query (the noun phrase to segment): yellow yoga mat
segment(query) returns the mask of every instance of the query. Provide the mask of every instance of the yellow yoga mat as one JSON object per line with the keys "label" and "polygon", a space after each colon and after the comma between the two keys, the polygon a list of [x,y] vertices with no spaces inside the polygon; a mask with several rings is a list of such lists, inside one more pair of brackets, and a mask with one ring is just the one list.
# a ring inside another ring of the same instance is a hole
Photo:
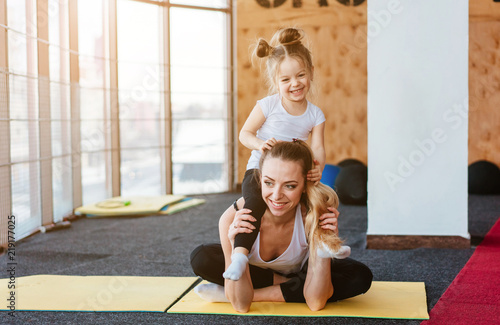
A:
{"label": "yellow yoga mat", "polygon": [[186,197],[182,195],[161,195],[159,196],[138,196],[124,197],[120,196],[111,198],[110,199],[95,203],[86,205],[75,209],[75,214],[80,215],[84,215],[96,217],[111,216],[126,216],[139,215],[158,214],[162,208],[185,199]]}
{"label": "yellow yoga mat", "polygon": [[337,302],[328,303],[324,309],[315,312],[310,310],[305,303],[289,303],[257,302],[253,303],[249,312],[244,314],[237,313],[229,303],[211,303],[203,300],[192,290],[169,309],[167,313],[223,314],[257,316],[282,316],[305,317],[353,317],[376,318],[405,319],[429,319],[426,300],[425,286],[423,282],[380,282],[374,281],[369,291],[363,295]]}
{"label": "yellow yoga mat", "polygon": [[[15,279],[15,311],[73,311],[106,312],[163,312],[170,306],[192,285],[197,281],[198,277],[154,277],[132,276],[78,276],[56,275],[32,275],[34,276],[19,277]],[[8,283],[11,279],[0,279],[0,285],[1,299],[5,302],[11,295],[12,289],[8,289]],[[6,304],[2,304],[1,310],[6,310]]]}

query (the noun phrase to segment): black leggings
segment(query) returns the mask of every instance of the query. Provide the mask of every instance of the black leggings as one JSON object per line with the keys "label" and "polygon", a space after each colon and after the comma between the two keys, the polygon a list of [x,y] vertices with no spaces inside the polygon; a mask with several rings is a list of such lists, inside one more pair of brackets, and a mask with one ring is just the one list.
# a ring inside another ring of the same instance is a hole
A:
{"label": "black leggings", "polygon": [[245,200],[244,208],[249,209],[253,212],[251,214],[256,220],[255,222],[251,222],[255,227],[255,231],[248,233],[240,233],[235,236],[234,247],[243,247],[250,251],[256,239],[260,229],[261,221],[262,217],[266,210],[267,206],[262,197],[260,185],[258,179],[258,170],[254,169],[248,169],[245,173],[242,185],[242,193]]}
{"label": "black leggings", "polygon": [[[346,299],[367,292],[370,288],[373,276],[369,268],[365,265],[350,258],[340,260],[336,259],[332,259],[331,272],[331,279],[334,289],[334,294],[327,300],[330,302]],[[223,251],[220,244],[199,245],[191,254],[191,265],[195,274],[210,282],[224,286],[224,279],[222,275],[225,269],[225,263]],[[287,275],[290,279],[286,282],[280,284],[281,290],[284,298],[286,302],[305,302],[303,292],[307,271],[307,262],[298,273]],[[251,279],[255,289],[266,287],[273,285],[273,271],[269,269],[263,269],[249,264]]]}

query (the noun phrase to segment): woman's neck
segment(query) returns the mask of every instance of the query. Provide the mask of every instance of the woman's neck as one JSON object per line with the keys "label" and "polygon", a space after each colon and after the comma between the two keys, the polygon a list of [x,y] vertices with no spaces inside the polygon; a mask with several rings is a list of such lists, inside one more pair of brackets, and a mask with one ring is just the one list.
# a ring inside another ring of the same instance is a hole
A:
{"label": "woman's neck", "polygon": [[282,216],[276,216],[272,214],[268,209],[265,216],[265,217],[269,223],[270,223],[276,226],[283,226],[289,224],[290,222],[294,222],[295,219],[296,209],[295,209]]}

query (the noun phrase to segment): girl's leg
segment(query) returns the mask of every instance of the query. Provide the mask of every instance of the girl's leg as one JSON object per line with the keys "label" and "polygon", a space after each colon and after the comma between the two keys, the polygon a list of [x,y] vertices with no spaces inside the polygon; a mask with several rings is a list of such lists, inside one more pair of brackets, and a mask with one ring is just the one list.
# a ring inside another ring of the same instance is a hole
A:
{"label": "girl's leg", "polygon": [[[333,259],[331,267],[331,279],[334,290],[333,295],[327,300],[330,302],[350,298],[366,292],[370,289],[373,276],[369,268],[364,264],[349,258],[344,259]],[[307,262],[300,272],[292,276],[290,280],[280,285],[283,296],[286,302],[305,302],[303,291],[307,273]]]}
{"label": "girl's leg", "polygon": [[255,241],[259,231],[262,217],[267,208],[267,206],[263,199],[260,185],[258,179],[258,170],[247,170],[242,183],[242,193],[245,200],[244,208],[249,209],[253,212],[251,214],[257,221],[251,223],[255,226],[256,230],[251,233],[243,233],[236,235],[234,245],[234,247],[241,247],[246,248],[249,253]]}
{"label": "girl's leg", "polygon": [[242,190],[245,201],[244,209],[245,208],[252,210],[251,215],[257,220],[251,224],[256,227],[252,233],[241,233],[236,235],[234,245],[233,253],[231,258],[232,262],[224,273],[222,277],[232,280],[238,280],[242,275],[248,263],[248,259],[247,257],[257,237],[260,227],[262,217],[267,207],[262,198],[261,189],[256,174],[256,170],[247,170],[242,184]]}

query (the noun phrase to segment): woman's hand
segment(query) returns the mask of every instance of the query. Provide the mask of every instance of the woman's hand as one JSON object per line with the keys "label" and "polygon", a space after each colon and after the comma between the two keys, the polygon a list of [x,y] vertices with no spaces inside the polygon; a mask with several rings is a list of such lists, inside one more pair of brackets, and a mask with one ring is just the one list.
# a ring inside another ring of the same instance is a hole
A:
{"label": "woman's hand", "polygon": [[315,167],[308,172],[307,176],[307,180],[315,183],[313,184],[316,185],[320,182],[320,181],[322,177],[322,173],[320,165],[320,163],[315,159],[314,161]]}
{"label": "woman's hand", "polygon": [[340,213],[337,209],[333,207],[329,207],[328,210],[331,212],[322,214],[319,219],[319,224],[322,229],[335,231],[335,232],[338,236],[338,218]]}
{"label": "woman's hand", "polygon": [[231,243],[231,247],[234,247],[234,240],[236,235],[240,233],[250,233],[254,231],[255,227],[249,222],[254,222],[257,220],[252,216],[250,215],[251,211],[250,209],[241,209],[236,212],[233,221],[230,225],[228,231],[228,237]]}

